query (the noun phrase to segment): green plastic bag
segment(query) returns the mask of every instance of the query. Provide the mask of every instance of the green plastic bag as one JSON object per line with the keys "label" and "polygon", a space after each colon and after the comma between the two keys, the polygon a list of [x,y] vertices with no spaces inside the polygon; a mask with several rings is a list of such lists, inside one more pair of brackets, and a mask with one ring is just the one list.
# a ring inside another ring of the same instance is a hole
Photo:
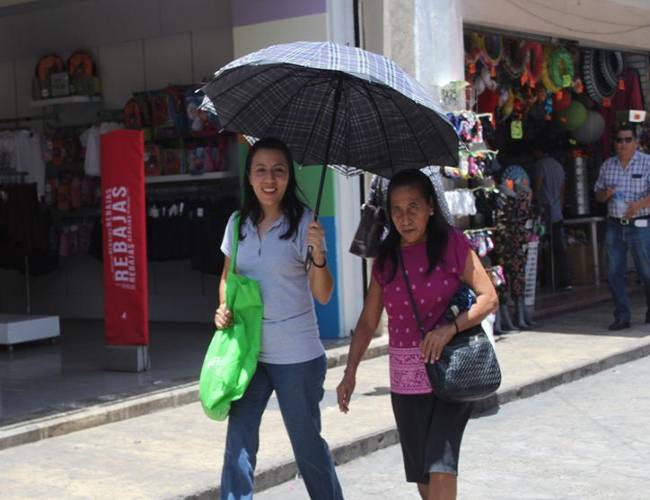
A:
{"label": "green plastic bag", "polygon": [[230,266],[226,281],[226,303],[233,316],[233,324],[222,330],[217,330],[208,348],[201,371],[199,385],[199,397],[203,408],[208,417],[217,420],[223,420],[227,418],[231,402],[240,399],[243,395],[255,372],[261,343],[263,308],[262,298],[259,283],[235,272],[235,266],[238,246],[239,224],[239,213],[235,219]]}

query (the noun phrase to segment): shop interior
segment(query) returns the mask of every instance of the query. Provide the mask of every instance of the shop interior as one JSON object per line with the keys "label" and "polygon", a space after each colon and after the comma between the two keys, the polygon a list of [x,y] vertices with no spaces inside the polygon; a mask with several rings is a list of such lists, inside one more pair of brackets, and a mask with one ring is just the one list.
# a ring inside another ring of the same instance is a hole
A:
{"label": "shop interior", "polygon": [[[217,122],[198,108],[201,98],[194,91],[221,66],[233,58],[233,37],[229,2],[192,2],[210,7],[203,20],[187,13],[189,5],[171,1],[155,9],[156,23],[145,5],[107,11],[92,3],[71,2],[56,8],[35,3],[25,8],[0,9],[0,20],[16,32],[40,29],[39,40],[15,37],[23,42],[4,50],[0,73],[4,92],[0,102],[0,425],[28,417],[58,412],[125,394],[141,392],[196,379],[206,347],[214,331],[212,325],[223,258],[218,249],[228,216],[239,204],[239,140],[234,134],[217,134]],[[119,128],[144,130],[150,335],[150,369],[140,373],[104,372],[102,249],[100,195],[100,135]],[[83,22],[84,30],[72,29],[73,19]]]}
{"label": "shop interior", "polygon": [[[500,293],[503,324],[496,323],[505,333],[529,328],[534,311],[551,311],[559,304],[569,302],[577,306],[607,295],[604,244],[605,206],[594,201],[593,189],[601,162],[614,154],[612,139],[616,126],[623,122],[636,123],[642,149],[648,149],[645,103],[649,92],[647,54],[629,53],[603,47],[584,47],[575,42],[530,37],[466,26],[464,37],[467,111],[449,114],[466,146],[459,169],[444,169],[448,201],[452,207],[457,207],[457,223],[475,243],[476,250],[496,269],[494,282]],[[539,158],[547,155],[560,163],[564,169],[565,191],[562,207],[566,251],[569,273],[563,273],[557,261],[548,211],[543,209],[536,183]],[[505,207],[498,198],[509,192],[513,196]],[[490,193],[492,185],[499,189]]]}

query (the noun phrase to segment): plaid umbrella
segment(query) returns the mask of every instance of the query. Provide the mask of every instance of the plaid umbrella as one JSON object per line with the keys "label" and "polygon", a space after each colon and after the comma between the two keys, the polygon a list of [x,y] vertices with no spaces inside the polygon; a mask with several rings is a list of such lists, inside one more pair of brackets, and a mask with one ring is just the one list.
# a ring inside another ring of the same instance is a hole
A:
{"label": "plaid umbrella", "polygon": [[430,165],[456,165],[458,161],[458,139],[454,128],[437,108],[427,90],[389,59],[357,48],[338,45],[330,42],[298,42],[268,47],[233,61],[215,73],[214,78],[201,89],[205,94],[204,108],[217,113],[224,129],[258,137],[273,136],[285,141],[292,151],[297,162],[303,165],[324,165],[315,213],[318,214],[327,165],[349,175],[366,171],[388,178],[401,169],[424,167]]}

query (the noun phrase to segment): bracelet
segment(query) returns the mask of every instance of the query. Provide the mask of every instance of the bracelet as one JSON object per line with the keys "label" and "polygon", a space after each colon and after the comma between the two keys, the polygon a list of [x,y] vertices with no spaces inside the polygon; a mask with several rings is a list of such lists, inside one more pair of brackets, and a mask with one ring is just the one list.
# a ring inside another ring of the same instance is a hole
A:
{"label": "bracelet", "polygon": [[327,259],[325,257],[323,263],[319,265],[312,259],[312,263],[314,267],[318,268],[322,268],[326,267],[327,263]]}
{"label": "bracelet", "polygon": [[455,328],[455,335],[458,335],[459,331],[459,329],[456,319],[453,320],[453,321]]}

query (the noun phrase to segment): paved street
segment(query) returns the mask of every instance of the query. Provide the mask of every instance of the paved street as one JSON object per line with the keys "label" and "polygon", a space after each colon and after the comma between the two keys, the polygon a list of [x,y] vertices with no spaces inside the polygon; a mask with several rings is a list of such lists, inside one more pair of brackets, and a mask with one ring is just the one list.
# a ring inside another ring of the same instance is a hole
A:
{"label": "paved street", "polygon": [[[472,419],[469,423],[461,453],[460,499],[646,499],[650,497],[650,392],[650,358],[644,358],[560,387],[540,395],[508,404],[495,413]],[[404,482],[399,446],[393,446],[341,466],[338,470],[347,499],[417,499],[414,487]],[[302,481],[298,480],[275,487],[256,496],[260,500],[308,499]]]}

